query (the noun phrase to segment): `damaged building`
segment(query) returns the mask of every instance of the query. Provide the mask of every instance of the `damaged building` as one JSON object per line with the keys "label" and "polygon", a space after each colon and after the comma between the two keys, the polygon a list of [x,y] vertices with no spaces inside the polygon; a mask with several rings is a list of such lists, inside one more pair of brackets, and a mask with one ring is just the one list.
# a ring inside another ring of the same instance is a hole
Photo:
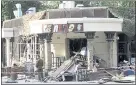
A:
{"label": "damaged building", "polygon": [[[71,58],[75,55],[74,52],[78,52],[82,54],[82,50],[83,52],[82,58],[83,56],[88,64],[88,70],[92,70],[94,62],[89,62],[97,58],[101,61],[99,61],[99,67],[104,68],[117,67],[122,60],[123,63],[123,60],[129,61],[131,60],[131,56],[135,57],[135,54],[128,50],[134,47],[132,42],[131,48],[129,47],[127,43],[129,39],[122,31],[123,26],[122,28],[123,19],[120,19],[113,14],[107,7],[88,7],[87,8],[83,8],[61,9],[56,9],[45,11],[40,12],[30,15],[25,15],[19,18],[10,20],[4,21],[3,26],[3,35],[2,44],[3,48],[2,52],[3,62],[2,62],[4,66],[11,67],[13,63],[17,63],[21,66],[24,62],[29,61],[33,62],[35,64],[38,56],[44,60],[44,69],[49,70],[60,67],[63,62]],[[10,36],[5,34],[10,32],[8,31],[12,32]]]}

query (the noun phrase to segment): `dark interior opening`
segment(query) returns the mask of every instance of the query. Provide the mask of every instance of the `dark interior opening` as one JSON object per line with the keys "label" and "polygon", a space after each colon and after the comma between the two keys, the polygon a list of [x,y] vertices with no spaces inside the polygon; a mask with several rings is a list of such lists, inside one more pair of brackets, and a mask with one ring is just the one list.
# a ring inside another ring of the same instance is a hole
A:
{"label": "dark interior opening", "polygon": [[127,35],[126,35],[122,33],[117,36],[119,36],[118,45],[118,63],[125,61],[124,60],[128,61],[127,52],[127,48],[128,50],[127,45]]}
{"label": "dark interior opening", "polygon": [[80,52],[82,48],[87,46],[87,39],[85,38],[82,38],[78,39],[69,39],[69,47],[70,53],[70,57],[76,55],[72,52],[74,51],[75,52]]}

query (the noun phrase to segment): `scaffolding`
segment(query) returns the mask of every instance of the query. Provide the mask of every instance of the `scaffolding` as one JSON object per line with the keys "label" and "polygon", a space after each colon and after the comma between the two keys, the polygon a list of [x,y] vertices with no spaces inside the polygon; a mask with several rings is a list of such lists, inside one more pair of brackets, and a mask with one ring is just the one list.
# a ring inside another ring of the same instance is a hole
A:
{"label": "scaffolding", "polygon": [[15,56],[18,57],[18,60],[21,65],[25,62],[29,62],[36,63],[37,57],[40,56],[41,57],[40,53],[41,53],[43,49],[41,48],[42,46],[41,47],[39,42],[38,44],[38,37],[36,36],[29,36],[27,37],[21,37],[21,38],[16,44],[16,51]]}

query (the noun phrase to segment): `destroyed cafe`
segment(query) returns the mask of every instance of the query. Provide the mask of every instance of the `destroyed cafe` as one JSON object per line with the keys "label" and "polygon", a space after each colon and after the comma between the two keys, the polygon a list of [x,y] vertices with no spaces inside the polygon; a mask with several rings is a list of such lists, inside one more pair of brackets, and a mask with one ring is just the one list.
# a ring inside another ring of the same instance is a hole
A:
{"label": "destroyed cafe", "polygon": [[[115,18],[118,16],[113,15],[109,9],[105,7],[98,7],[93,8],[92,6],[87,8],[75,8],[68,10],[71,14],[66,13],[66,10],[61,9],[61,10],[56,9],[47,11],[39,12],[33,15],[25,15],[17,19],[8,20],[3,23],[2,34],[2,49],[3,69],[8,67],[12,67],[15,62],[21,69],[29,64],[33,69],[33,73],[37,72],[36,71],[36,63],[39,58],[43,60],[43,73],[47,72],[50,78],[61,80],[63,81],[71,79],[78,81],[88,81],[88,76],[84,74],[90,73],[90,75],[94,75],[93,73],[100,74],[98,73],[101,68],[106,69],[110,72],[113,68],[117,70],[117,67],[135,65],[135,55],[133,52],[135,51],[134,44],[135,44],[133,38],[128,44],[129,37],[123,33],[123,18]],[[44,75],[45,79],[44,80],[45,82],[49,79]],[[106,71],[107,73],[111,77],[112,74]],[[93,80],[93,78],[89,76],[89,80]],[[104,76],[106,73],[99,73]],[[75,75],[75,78],[70,76],[71,75]],[[63,76],[71,77],[69,78],[63,77]],[[25,72],[23,70],[19,72]],[[90,11],[91,12],[87,12],[87,10]],[[31,61],[32,67],[30,64]],[[103,70],[99,72],[105,71]],[[82,75],[81,77],[81,73],[83,73]],[[7,74],[2,74],[5,75]]]}

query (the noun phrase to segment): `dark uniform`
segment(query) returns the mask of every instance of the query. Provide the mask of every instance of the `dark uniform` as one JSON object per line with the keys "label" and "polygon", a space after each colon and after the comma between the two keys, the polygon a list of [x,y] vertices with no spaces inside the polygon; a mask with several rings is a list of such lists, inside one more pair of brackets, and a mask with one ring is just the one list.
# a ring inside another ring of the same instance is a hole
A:
{"label": "dark uniform", "polygon": [[16,64],[15,63],[11,69],[11,80],[17,80],[18,75],[17,71],[18,73],[18,68]]}
{"label": "dark uniform", "polygon": [[38,74],[38,78],[41,82],[43,79],[43,60],[41,59],[39,59],[36,64]]}

